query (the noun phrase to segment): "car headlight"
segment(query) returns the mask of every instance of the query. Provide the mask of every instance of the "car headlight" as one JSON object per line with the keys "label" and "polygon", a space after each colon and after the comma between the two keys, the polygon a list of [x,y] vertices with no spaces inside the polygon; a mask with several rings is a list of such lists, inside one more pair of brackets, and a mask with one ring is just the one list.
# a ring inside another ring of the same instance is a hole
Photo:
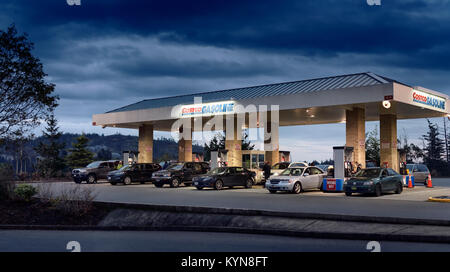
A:
{"label": "car headlight", "polygon": [[274,173],[271,175],[276,176],[280,175],[278,174],[280,173]]}
{"label": "car headlight", "polygon": [[294,179],[289,179],[289,183],[293,183],[297,181]]}
{"label": "car headlight", "polygon": [[373,181],[367,181],[362,184],[364,185],[373,185]]}

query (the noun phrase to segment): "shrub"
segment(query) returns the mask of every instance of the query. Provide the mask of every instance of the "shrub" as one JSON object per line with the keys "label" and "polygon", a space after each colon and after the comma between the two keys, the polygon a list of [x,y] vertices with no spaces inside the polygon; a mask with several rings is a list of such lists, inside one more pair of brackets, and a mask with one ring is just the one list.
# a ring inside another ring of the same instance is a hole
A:
{"label": "shrub", "polygon": [[72,185],[66,186],[60,191],[58,196],[54,199],[55,206],[66,214],[76,216],[81,216],[89,212],[93,207],[93,202],[97,195],[94,190],[92,186]]}
{"label": "shrub", "polygon": [[26,184],[20,184],[14,189],[14,193],[17,198],[23,201],[29,202],[36,193],[37,195],[37,189],[34,187],[30,185]]}

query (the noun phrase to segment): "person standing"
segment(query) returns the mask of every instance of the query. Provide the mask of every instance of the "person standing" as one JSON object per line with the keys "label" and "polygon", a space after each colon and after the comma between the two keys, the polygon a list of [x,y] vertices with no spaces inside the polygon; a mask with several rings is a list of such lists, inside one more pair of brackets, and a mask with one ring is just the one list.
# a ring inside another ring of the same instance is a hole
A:
{"label": "person standing", "polygon": [[265,161],[264,166],[263,164],[263,169],[262,169],[264,174],[264,178],[266,182],[269,178],[271,173],[271,167],[268,161]]}

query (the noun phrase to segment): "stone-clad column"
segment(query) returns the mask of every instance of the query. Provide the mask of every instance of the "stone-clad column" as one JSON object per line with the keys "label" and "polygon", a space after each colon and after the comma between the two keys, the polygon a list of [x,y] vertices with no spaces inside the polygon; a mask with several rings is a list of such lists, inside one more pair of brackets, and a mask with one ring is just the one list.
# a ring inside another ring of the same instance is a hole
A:
{"label": "stone-clad column", "polygon": [[362,165],[364,169],[366,164],[365,147],[365,109],[361,108],[353,108],[353,110],[346,110],[346,146],[354,147],[353,157],[352,161]]}
{"label": "stone-clad column", "polygon": [[397,118],[395,114],[380,114],[380,164],[383,165],[387,163],[389,168],[391,168],[398,172],[399,170],[398,154],[397,145]]}
{"label": "stone-clad column", "polygon": [[239,126],[236,116],[227,116],[226,122],[225,133],[225,149],[228,150],[227,157],[228,166],[233,166],[242,167],[242,127]]}
{"label": "stone-clad column", "polygon": [[139,163],[149,163],[153,162],[153,125],[152,125],[144,124],[146,125],[141,125],[139,128],[139,134],[138,147],[139,151],[138,160]]}
{"label": "stone-clad column", "polygon": [[181,162],[191,162],[192,160],[192,132],[191,130],[189,134],[189,131],[183,132],[183,128],[180,128],[179,132],[178,151],[178,160]]}

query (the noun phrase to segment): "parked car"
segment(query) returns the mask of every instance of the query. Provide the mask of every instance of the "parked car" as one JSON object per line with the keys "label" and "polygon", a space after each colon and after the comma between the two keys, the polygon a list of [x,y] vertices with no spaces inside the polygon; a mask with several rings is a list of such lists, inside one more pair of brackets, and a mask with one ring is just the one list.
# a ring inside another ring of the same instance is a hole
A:
{"label": "parked car", "polygon": [[123,166],[118,170],[112,171],[108,173],[107,178],[108,182],[112,185],[116,185],[118,183],[122,183],[126,185],[129,185],[134,182],[139,182],[142,184],[151,181],[153,173],[160,170],[161,168],[160,164],[148,163],[134,163],[136,164],[131,164]]}
{"label": "parked car", "polygon": [[426,165],[422,164],[407,164],[406,166],[409,171],[410,174],[414,176],[414,182],[417,183],[424,183],[426,186],[428,182],[428,176],[430,173],[430,172]]}
{"label": "parked car", "polygon": [[368,193],[373,194],[378,197],[384,193],[392,191],[397,194],[401,194],[403,189],[403,180],[402,176],[392,169],[388,168],[383,168],[378,167],[374,168],[369,168],[363,169],[357,173],[355,176],[348,180],[344,186],[345,195],[350,196],[354,193]]}
{"label": "parked car", "polygon": [[309,166],[308,163],[304,162],[293,162],[289,164],[288,168],[294,168],[303,167],[307,167]]}
{"label": "parked car", "polygon": [[248,170],[242,167],[217,167],[204,175],[198,176],[193,178],[193,184],[196,188],[200,190],[206,187],[211,187],[217,190],[223,189],[224,187],[243,186],[246,188],[250,188],[253,186],[254,180],[256,173]]}
{"label": "parked car", "polygon": [[318,189],[322,188],[323,179],[326,175],[322,170],[316,167],[312,166],[302,167],[290,168],[286,169],[278,176],[271,177],[266,184],[266,189],[268,189],[270,193],[275,193],[278,191],[288,191],[297,194],[305,190]]}
{"label": "parked car", "polygon": [[289,167],[290,163],[291,162],[280,162],[275,164],[274,164],[271,169],[271,177],[272,175],[276,176],[278,175],[282,172]]}
{"label": "parked car", "polygon": [[181,162],[177,163],[173,163],[165,169],[156,172],[152,174],[153,184],[157,187],[163,187],[164,184],[169,184],[171,188],[178,187],[182,182],[187,186],[191,185],[193,177],[205,174],[209,171],[210,168],[208,163],[204,162]]}
{"label": "parked car", "polygon": [[84,181],[88,183],[96,183],[100,179],[106,179],[108,172],[112,171],[116,169],[116,165],[115,161],[95,161],[86,166],[87,167],[81,168],[73,169],[71,174],[73,179],[75,183],[80,183]]}

